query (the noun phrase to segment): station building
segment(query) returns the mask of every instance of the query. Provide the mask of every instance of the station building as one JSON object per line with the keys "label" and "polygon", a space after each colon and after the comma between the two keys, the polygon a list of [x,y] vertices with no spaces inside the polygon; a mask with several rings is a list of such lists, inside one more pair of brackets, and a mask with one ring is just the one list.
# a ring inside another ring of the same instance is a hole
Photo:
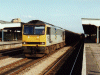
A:
{"label": "station building", "polygon": [[82,24],[84,31],[84,32],[87,37],[87,39],[91,40],[96,43],[99,43],[100,41],[100,37],[99,39],[100,35],[100,19],[88,18],[82,18],[81,21],[82,19]]}
{"label": "station building", "polygon": [[18,41],[16,40],[22,40],[22,25],[26,23],[22,23],[21,20],[22,19],[17,18],[16,19],[12,19],[12,21],[10,22],[0,20],[0,41],[16,41],[14,40]]}

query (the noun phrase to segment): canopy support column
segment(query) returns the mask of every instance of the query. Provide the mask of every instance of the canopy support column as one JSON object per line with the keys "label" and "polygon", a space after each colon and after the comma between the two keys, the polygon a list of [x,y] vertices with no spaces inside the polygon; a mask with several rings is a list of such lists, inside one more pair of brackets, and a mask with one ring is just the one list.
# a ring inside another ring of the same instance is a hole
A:
{"label": "canopy support column", "polygon": [[17,40],[17,29],[16,31],[16,42]]}
{"label": "canopy support column", "polygon": [[99,26],[97,26],[97,43],[99,43]]}
{"label": "canopy support column", "polygon": [[4,41],[4,31],[2,29],[2,41]]}

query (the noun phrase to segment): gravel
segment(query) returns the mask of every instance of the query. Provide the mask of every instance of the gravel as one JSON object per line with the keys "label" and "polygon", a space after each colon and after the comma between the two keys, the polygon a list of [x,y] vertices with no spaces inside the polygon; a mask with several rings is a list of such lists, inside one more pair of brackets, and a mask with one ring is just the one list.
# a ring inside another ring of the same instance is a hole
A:
{"label": "gravel", "polygon": [[12,63],[22,59],[24,58],[16,58],[11,57],[4,59],[0,60],[0,67],[2,67]]}

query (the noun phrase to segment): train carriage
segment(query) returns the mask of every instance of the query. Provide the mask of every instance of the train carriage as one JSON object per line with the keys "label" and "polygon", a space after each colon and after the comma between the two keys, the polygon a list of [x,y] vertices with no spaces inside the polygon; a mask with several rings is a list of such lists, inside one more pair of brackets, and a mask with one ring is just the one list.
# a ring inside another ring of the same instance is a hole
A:
{"label": "train carriage", "polygon": [[34,20],[29,22],[28,23],[23,25],[22,32],[22,48],[24,49],[24,53],[26,57],[41,57],[45,55],[46,54],[48,54],[59,48],[63,47],[65,44],[65,30],[63,28],[55,26],[51,24],[38,20]]}

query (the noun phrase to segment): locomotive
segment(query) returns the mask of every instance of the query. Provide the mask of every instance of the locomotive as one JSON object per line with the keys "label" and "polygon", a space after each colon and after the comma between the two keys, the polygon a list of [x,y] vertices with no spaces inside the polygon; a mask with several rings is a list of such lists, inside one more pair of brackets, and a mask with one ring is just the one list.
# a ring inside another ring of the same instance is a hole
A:
{"label": "locomotive", "polygon": [[22,30],[22,48],[25,50],[23,51],[26,57],[42,57],[46,54],[48,54],[56,50],[57,49],[61,48],[61,47],[65,46],[65,29],[62,28],[48,23],[38,20],[33,20],[29,22],[28,23],[23,25]]}

